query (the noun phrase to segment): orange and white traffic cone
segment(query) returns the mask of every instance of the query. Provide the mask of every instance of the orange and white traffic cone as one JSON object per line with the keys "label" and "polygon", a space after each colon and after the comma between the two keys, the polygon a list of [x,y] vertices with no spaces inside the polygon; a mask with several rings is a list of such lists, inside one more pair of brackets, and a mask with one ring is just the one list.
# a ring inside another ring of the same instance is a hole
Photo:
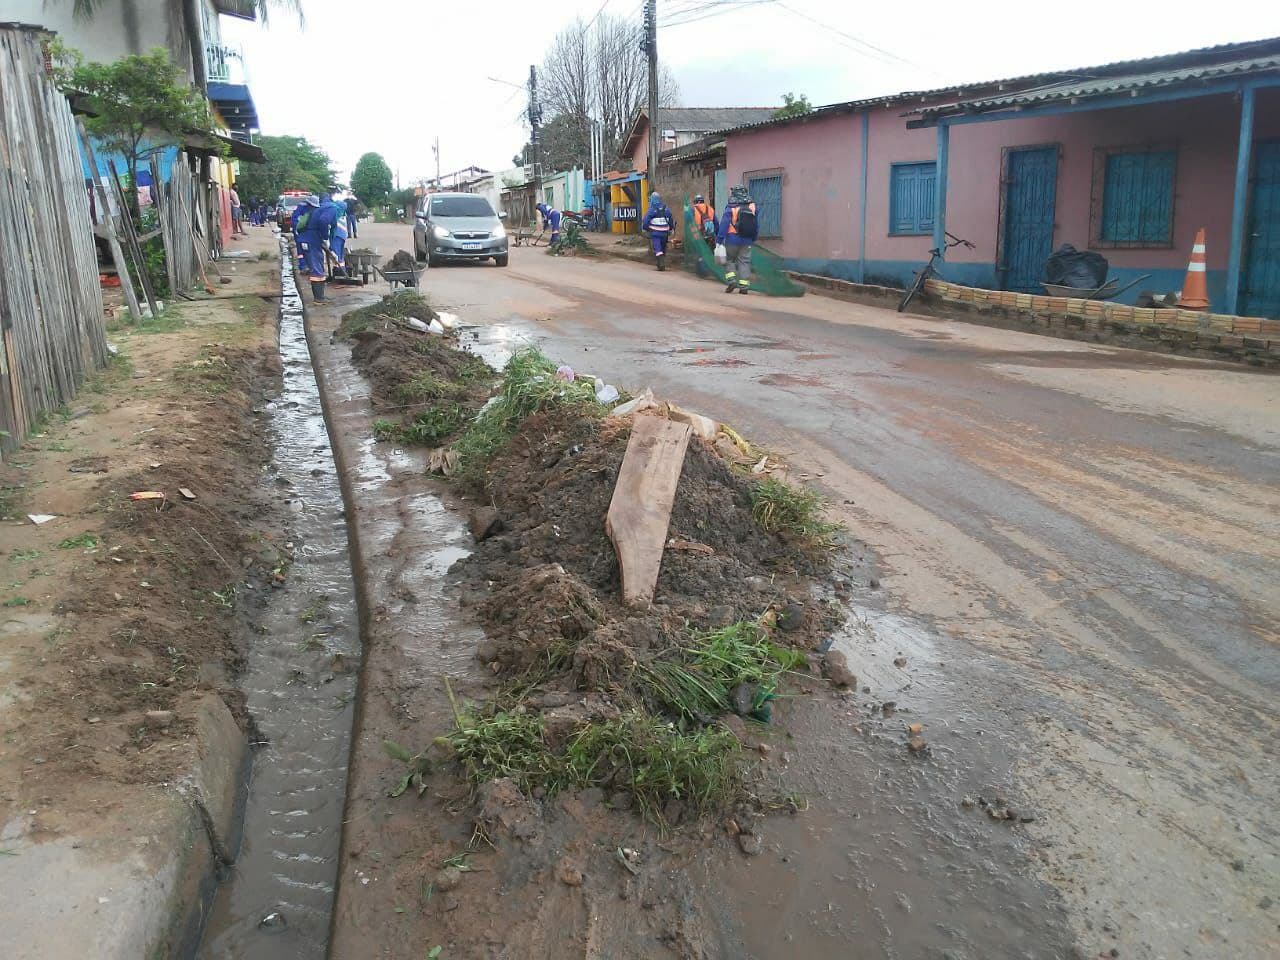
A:
{"label": "orange and white traffic cone", "polygon": [[1206,269],[1206,247],[1205,228],[1200,228],[1196,235],[1182,291],[1178,300],[1178,306],[1190,309],[1207,309],[1210,304],[1207,294]]}

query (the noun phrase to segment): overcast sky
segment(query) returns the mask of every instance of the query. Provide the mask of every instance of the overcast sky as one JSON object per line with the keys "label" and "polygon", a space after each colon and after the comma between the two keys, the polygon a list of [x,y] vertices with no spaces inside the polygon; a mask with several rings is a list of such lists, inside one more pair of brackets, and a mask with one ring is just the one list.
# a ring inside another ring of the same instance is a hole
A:
{"label": "overcast sky", "polygon": [[[1097,64],[1280,34],[1280,3],[1255,0],[1150,3],[1143,0],[1081,0],[1035,4],[1020,0],[924,0],[870,4],[830,0],[659,0],[659,43],[659,53],[678,79],[683,106],[760,106],[780,103],[783,92],[803,93],[816,105],[875,95]],[[243,44],[250,85],[265,134],[299,134],[325,148],[345,176],[358,156],[369,150],[380,152],[405,183],[434,173],[433,140],[439,136],[443,172],[473,164],[492,169],[504,169],[528,137],[522,115],[529,64],[539,63],[550,40],[578,14],[589,21],[601,7],[601,0],[481,0],[471,3],[414,0],[304,0],[305,25],[280,13],[266,26],[221,18],[225,42]],[[640,22],[641,0],[607,0],[605,12]],[[489,76],[521,85],[521,89],[489,81]]]}

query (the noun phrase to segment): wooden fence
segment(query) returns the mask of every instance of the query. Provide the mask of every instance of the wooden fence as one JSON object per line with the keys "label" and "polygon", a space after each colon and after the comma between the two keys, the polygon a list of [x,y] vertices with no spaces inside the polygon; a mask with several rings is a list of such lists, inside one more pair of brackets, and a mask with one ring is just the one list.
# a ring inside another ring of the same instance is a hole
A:
{"label": "wooden fence", "polygon": [[103,322],[103,308],[87,193],[72,114],[67,102],[46,73],[40,31],[6,24],[0,27],[0,332],[3,338],[0,365],[0,451],[17,446],[43,415],[72,400],[89,373],[105,365],[108,355]]}
{"label": "wooden fence", "polygon": [[201,227],[201,217],[195,178],[191,171],[187,154],[180,151],[166,182],[160,179],[158,163],[152,165],[154,193],[166,255],[166,263],[171,296],[184,296],[189,294],[201,269],[202,257],[197,255],[197,232]]}

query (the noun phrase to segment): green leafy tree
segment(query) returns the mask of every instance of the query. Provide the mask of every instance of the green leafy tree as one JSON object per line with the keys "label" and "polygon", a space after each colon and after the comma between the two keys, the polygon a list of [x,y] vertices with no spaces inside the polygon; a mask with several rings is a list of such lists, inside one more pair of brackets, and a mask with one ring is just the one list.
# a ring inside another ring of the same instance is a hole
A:
{"label": "green leafy tree", "polygon": [[243,198],[254,197],[270,201],[286,190],[303,190],[313,193],[321,193],[334,189],[336,178],[327,155],[319,148],[301,136],[260,136],[255,142],[264,152],[266,159],[262,164],[242,163],[236,187]]}
{"label": "green leafy tree", "polygon": [[784,105],[772,114],[773,119],[781,119],[802,116],[811,112],[813,108],[806,95],[801,95],[797,97],[791,93],[787,93],[782,96]]}
{"label": "green leafy tree", "polygon": [[364,204],[371,209],[385,203],[393,187],[392,174],[388,165],[379,153],[369,152],[362,155],[357,162],[351,176],[351,189]]}
{"label": "green leafy tree", "polygon": [[213,125],[208,103],[202,94],[188,85],[181,71],[170,60],[166,50],[159,48],[145,55],[132,55],[108,64],[86,62],[78,52],[55,44],[51,50],[57,64],[56,76],[62,89],[77,99],[79,105],[91,115],[84,121],[91,136],[108,151],[122,155],[127,165],[130,189],[136,191],[138,163],[151,148],[179,143],[188,130],[209,131]]}

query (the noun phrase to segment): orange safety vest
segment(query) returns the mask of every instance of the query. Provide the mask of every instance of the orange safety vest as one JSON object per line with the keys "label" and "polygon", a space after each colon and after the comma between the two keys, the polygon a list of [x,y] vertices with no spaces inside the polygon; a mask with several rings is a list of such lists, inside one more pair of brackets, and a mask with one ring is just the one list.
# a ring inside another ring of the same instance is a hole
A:
{"label": "orange safety vest", "polygon": [[730,223],[727,233],[731,235],[737,235],[737,222],[738,214],[742,206],[747,206],[753,214],[756,213],[756,204],[753,202],[745,205],[732,206],[731,210]]}
{"label": "orange safety vest", "polygon": [[695,216],[695,222],[700,231],[707,220],[714,220],[715,214],[710,205],[704,202],[704,203],[695,204],[692,208]]}

